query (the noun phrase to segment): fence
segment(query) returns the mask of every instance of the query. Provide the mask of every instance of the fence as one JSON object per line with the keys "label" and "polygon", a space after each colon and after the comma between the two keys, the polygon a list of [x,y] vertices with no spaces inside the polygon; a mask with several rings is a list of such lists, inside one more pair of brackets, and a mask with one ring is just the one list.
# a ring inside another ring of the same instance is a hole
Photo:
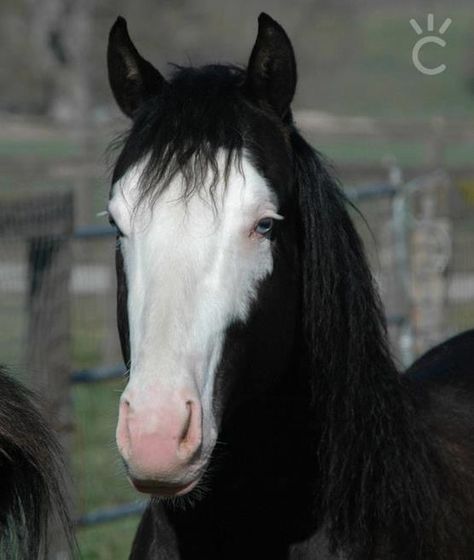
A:
{"label": "fence", "polygon": [[[41,347],[41,355],[30,347],[27,368],[35,372],[49,372],[49,377],[39,376],[53,403],[51,415],[61,420],[56,426],[70,450],[71,416],[69,382],[64,375],[64,371],[72,371],[70,381],[77,386],[120,378],[123,374],[115,330],[112,228],[97,226],[77,228],[72,235],[72,201],[69,195],[55,195],[56,203],[38,199],[8,202],[2,208],[0,236],[8,242],[0,245],[0,289],[9,295],[6,308],[16,296],[28,294],[28,309],[27,346]],[[452,320],[455,314],[450,314],[450,300],[456,299],[461,291],[448,283],[454,260],[459,258],[454,249],[452,224],[446,219],[450,201],[449,181],[442,172],[404,183],[398,169],[393,169],[387,183],[347,189],[348,197],[362,208],[372,231],[371,233],[358,214],[354,216],[368,249],[370,259],[386,305],[389,330],[395,354],[405,366],[417,355],[443,338],[467,325]],[[78,525],[83,526],[112,520],[143,511],[144,503],[124,504],[120,506],[96,509],[78,517]],[[88,356],[84,361],[96,366],[73,370],[79,337]],[[82,338],[77,336],[77,328],[73,329],[72,357],[69,351],[69,315],[75,323],[75,313],[84,321]],[[7,349],[0,348],[8,361],[19,362]],[[17,255],[22,253],[29,266],[23,266]],[[60,392],[51,399],[51,390],[58,387]],[[18,332],[25,330],[24,325],[13,325]],[[467,282],[474,284],[474,276],[467,274]],[[24,244],[28,247],[28,259],[24,254]],[[25,355],[20,344],[18,354]],[[454,276],[459,285],[463,278]],[[6,348],[13,338],[8,335]],[[474,301],[474,292],[468,299]],[[467,321],[474,320],[472,313]],[[5,338],[2,332],[0,342]]]}

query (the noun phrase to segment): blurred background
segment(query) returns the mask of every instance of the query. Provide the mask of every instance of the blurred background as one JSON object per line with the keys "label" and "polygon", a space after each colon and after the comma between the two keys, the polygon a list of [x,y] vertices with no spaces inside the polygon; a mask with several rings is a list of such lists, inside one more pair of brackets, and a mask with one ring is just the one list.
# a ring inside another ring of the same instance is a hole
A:
{"label": "blurred background", "polygon": [[[474,325],[474,13],[471,0],[427,1],[336,0],[253,1],[205,0],[2,0],[0,7],[0,265],[0,361],[9,364],[22,379],[44,394],[46,406],[69,454],[79,541],[84,559],[127,559],[142,502],[127,484],[113,445],[117,403],[123,381],[115,321],[114,239],[103,217],[97,216],[106,206],[113,153],[107,147],[128,125],[115,106],[108,87],[105,58],[108,31],[118,14],[127,18],[131,35],[141,54],[166,74],[169,62],[195,65],[220,62],[246,63],[256,35],[258,12],[266,11],[286,28],[296,50],[300,80],[294,106],[296,123],[308,139],[330,159],[348,194],[366,218],[354,213],[384,299],[394,354],[402,367],[438,341]],[[420,63],[428,70],[445,63],[444,71],[431,75],[416,69],[412,56],[415,43],[424,36],[443,37],[446,46],[428,42],[419,53]],[[423,34],[419,36],[410,21],[413,17]]]}

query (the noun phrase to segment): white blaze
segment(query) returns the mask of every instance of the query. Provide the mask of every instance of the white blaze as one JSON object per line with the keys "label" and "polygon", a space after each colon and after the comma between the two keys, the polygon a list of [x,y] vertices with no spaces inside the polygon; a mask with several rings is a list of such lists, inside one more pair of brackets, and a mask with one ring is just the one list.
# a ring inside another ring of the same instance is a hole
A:
{"label": "white blaze", "polygon": [[[211,449],[215,441],[215,423],[212,414],[212,397],[215,372],[220,360],[226,330],[234,320],[245,321],[261,280],[271,273],[273,264],[271,242],[255,233],[254,229],[258,221],[266,217],[278,217],[275,196],[264,179],[244,155],[240,171],[233,165],[226,187],[221,179],[214,192],[214,207],[208,188],[204,187],[185,202],[182,198],[183,188],[181,176],[177,176],[152,205],[146,201],[136,207],[139,192],[140,165],[133,169],[114,185],[109,211],[124,234],[121,242],[128,287],[128,308],[131,360],[130,383],[146,402],[148,388],[157,383],[177,389],[191,385],[200,397],[203,409],[203,448]],[[220,157],[221,169],[225,158]]]}

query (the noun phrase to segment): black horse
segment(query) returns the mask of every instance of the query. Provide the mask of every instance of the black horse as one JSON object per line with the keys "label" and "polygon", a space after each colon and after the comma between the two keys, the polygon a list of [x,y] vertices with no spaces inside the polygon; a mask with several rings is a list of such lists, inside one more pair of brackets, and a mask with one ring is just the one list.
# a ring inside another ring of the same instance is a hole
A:
{"label": "black horse", "polygon": [[[56,516],[56,526],[61,527],[64,532],[65,545],[72,557],[76,548],[64,489],[63,470],[60,448],[51,430],[47,425],[37,407],[33,395],[17,382],[7,375],[6,371],[0,367],[0,559],[5,560],[35,560],[42,558],[49,560],[51,556],[48,550],[48,530],[51,521]],[[56,537],[63,538],[58,533]]]}
{"label": "black horse", "polygon": [[109,80],[119,107],[133,120],[115,166],[108,209],[111,222],[117,229],[118,324],[124,358],[130,368],[128,384],[121,398],[116,440],[131,482],[139,490],[155,496],[143,516],[130,557],[136,559],[329,559],[466,560],[474,558],[474,403],[472,367],[446,372],[447,353],[435,368],[422,361],[408,375],[400,376],[389,350],[383,311],[360,241],[346,210],[346,199],[320,154],[307,144],[294,125],[290,108],[296,85],[296,66],[292,46],[282,27],[263,13],[247,69],[228,65],[176,68],[167,80],[139,54],[129,38],[125,21],[120,17],[111,30],[108,49]]}

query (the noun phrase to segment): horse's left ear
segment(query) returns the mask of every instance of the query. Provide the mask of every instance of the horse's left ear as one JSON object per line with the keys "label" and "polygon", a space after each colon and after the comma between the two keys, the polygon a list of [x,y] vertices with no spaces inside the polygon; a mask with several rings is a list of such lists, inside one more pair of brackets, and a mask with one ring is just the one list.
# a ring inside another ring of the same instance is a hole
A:
{"label": "horse's left ear", "polygon": [[258,19],[259,26],[257,38],[249,60],[245,87],[249,97],[263,107],[272,109],[282,118],[286,117],[295,92],[297,78],[295,57],[291,43],[285,31],[278,23],[265,13],[261,13]]}
{"label": "horse's left ear", "polygon": [[121,110],[129,117],[133,117],[138,107],[149,98],[160,93],[166,81],[157,69],[140,55],[129,37],[126,20],[119,16],[110,31],[107,53],[107,59],[109,80],[113,94]]}

